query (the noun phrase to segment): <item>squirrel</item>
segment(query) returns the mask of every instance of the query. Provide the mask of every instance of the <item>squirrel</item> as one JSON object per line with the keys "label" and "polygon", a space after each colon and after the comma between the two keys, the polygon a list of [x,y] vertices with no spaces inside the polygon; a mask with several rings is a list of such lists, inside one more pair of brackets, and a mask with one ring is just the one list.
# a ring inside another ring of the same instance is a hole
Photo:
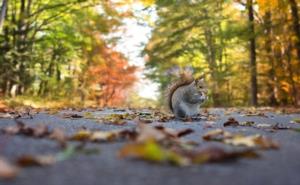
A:
{"label": "squirrel", "polygon": [[170,111],[174,114],[176,118],[182,119],[189,118],[198,114],[199,112],[200,106],[207,98],[207,93],[206,86],[204,81],[204,77],[194,78],[191,71],[184,71],[179,74],[179,79],[172,83],[169,87],[166,92],[166,98],[168,107]]}

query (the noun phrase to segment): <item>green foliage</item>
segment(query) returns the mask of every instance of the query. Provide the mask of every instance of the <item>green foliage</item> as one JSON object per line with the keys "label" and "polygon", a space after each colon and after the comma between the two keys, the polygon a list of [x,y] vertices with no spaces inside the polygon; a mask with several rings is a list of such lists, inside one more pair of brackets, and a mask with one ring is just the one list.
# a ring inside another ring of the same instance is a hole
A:
{"label": "green foliage", "polygon": [[[150,40],[144,49],[143,53],[148,59],[146,66],[149,71],[147,76],[160,84],[162,93],[173,78],[169,76],[172,72],[175,65],[183,68],[189,65],[195,69],[195,76],[204,74],[209,85],[210,95],[208,105],[220,106],[235,105],[248,105],[250,94],[250,49],[248,43],[248,39],[255,37],[257,52],[258,90],[259,103],[264,105],[279,102],[283,104],[288,104],[295,103],[298,96],[296,90],[299,85],[296,79],[299,79],[299,71],[289,69],[293,64],[297,56],[293,56],[291,45],[284,40],[294,38],[294,33],[287,29],[292,24],[285,19],[288,15],[287,2],[280,2],[277,8],[275,1],[271,3],[272,7],[271,27],[269,33],[267,29],[268,23],[265,18],[266,4],[271,5],[268,1],[261,0],[257,2],[259,6],[259,10],[255,12],[255,29],[253,34],[249,28],[249,24],[247,10],[243,3],[230,0],[202,1],[169,1],[166,0],[162,1],[156,1],[156,9],[158,18],[153,27],[153,31]],[[274,94],[273,99],[270,94]],[[269,42],[270,39],[275,41]]]}
{"label": "green foliage", "polygon": [[82,0],[48,0],[44,1],[38,0],[27,0],[21,1],[13,0],[8,2],[8,9],[2,31],[0,34],[0,95],[11,96],[28,94],[49,97],[60,97],[74,95],[78,94],[78,85],[84,87],[86,79],[81,77],[85,74],[92,60],[100,60],[94,58],[99,52],[97,48],[106,46],[109,43],[113,44],[113,39],[105,36],[118,30],[121,23],[122,17],[116,9],[114,4],[108,1]]}

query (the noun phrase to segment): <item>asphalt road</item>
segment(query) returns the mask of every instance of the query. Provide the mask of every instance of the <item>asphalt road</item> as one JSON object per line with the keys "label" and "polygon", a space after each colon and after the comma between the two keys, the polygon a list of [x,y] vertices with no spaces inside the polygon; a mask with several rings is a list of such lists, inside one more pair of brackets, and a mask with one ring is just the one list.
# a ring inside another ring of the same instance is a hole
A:
{"label": "asphalt road", "polygon": [[[257,159],[240,159],[236,161],[232,161],[189,166],[190,167],[178,167],[169,165],[155,164],[139,160],[125,159],[121,159],[117,157],[118,149],[125,143],[119,142],[111,143],[89,144],[88,147],[94,149],[99,149],[99,153],[89,155],[85,154],[77,154],[67,160],[59,162],[51,166],[43,167],[32,167],[24,169],[21,172],[15,179],[8,181],[0,181],[0,185],[102,185],[197,185],[201,184],[214,185],[300,185],[300,132],[296,132],[292,130],[278,130],[271,132],[265,129],[261,129],[250,127],[223,127],[223,123],[230,117],[234,117],[237,121],[253,121],[256,123],[261,123],[273,125],[277,123],[295,128],[299,128],[300,124],[290,123],[294,118],[300,118],[300,114],[280,114],[268,112],[266,117],[258,116],[244,116],[240,113],[236,112],[225,114],[223,109],[211,109],[210,112],[218,115],[216,122],[210,126],[214,128],[208,128],[207,120],[191,122],[171,121],[163,124],[164,126],[176,129],[187,128],[191,128],[196,131],[184,138],[204,143],[200,137],[209,130],[217,128],[223,128],[229,131],[250,134],[260,134],[268,136],[276,141],[280,143],[280,150],[274,150],[260,151],[261,157]],[[54,154],[61,151],[56,142],[46,139],[36,139],[24,136],[9,136],[0,134],[0,155],[4,156],[12,161],[23,154]],[[97,123],[93,120],[81,118],[77,119],[61,118],[60,114],[52,115],[45,113],[37,113],[32,119],[26,118],[21,118],[22,121],[29,125],[34,125],[38,123],[48,124],[51,128],[60,127],[70,134],[75,132],[83,127],[90,129],[97,129],[108,130],[135,127],[135,123],[131,122],[123,126],[112,125]],[[13,119],[8,119],[0,118],[0,128],[15,124]],[[92,112],[96,115],[109,114],[113,111],[107,110]]]}

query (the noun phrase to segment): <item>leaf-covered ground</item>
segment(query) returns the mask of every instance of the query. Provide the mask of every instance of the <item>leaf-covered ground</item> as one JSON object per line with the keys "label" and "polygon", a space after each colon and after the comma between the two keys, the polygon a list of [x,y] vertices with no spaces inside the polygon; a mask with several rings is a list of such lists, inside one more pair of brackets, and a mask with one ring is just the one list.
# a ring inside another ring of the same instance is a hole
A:
{"label": "leaf-covered ground", "polygon": [[183,120],[177,120],[171,115],[155,110],[102,109],[66,110],[41,110],[24,108],[17,110],[1,109],[0,117],[0,184],[16,184],[29,185],[42,183],[47,185],[90,184],[187,184],[293,184],[300,184],[300,178],[298,174],[300,170],[300,117],[299,110],[291,109],[205,109],[195,118]]}

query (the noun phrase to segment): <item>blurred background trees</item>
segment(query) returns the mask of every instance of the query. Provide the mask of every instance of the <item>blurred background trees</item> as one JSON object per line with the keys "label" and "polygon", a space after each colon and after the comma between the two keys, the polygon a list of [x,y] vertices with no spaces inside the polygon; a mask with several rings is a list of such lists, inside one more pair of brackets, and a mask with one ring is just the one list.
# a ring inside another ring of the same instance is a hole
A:
{"label": "blurred background trees", "polygon": [[[144,0],[137,1],[120,0],[1,0],[0,5],[0,91],[1,97],[29,96],[50,98],[54,100],[58,98],[74,99],[83,104],[87,101],[91,101],[100,106],[124,106],[129,102],[128,97],[135,101],[145,102],[133,94],[135,83],[143,77],[138,75],[139,68],[133,65],[124,54],[116,50],[115,46],[121,39],[113,35],[123,29],[124,19],[128,18],[146,21],[152,32],[148,42],[143,44],[143,50],[141,54],[145,59],[145,73],[147,78],[158,84],[161,95],[173,78],[169,75],[175,66],[185,67],[192,66],[195,70],[195,76],[204,74],[209,86],[209,100],[206,105],[217,106],[246,106],[250,105],[275,106],[300,105],[300,44],[299,1],[295,0]],[[149,16],[155,16],[155,22],[149,21],[147,17],[137,17],[128,7],[136,3],[141,4],[146,12],[151,9]]]}
{"label": "blurred background trees", "polygon": [[148,76],[161,84],[161,89],[164,89],[171,79],[164,73],[176,65],[183,67],[188,66],[193,66],[198,74],[205,74],[210,88],[210,103],[215,106],[250,105],[299,105],[300,101],[299,91],[300,87],[299,45],[300,39],[299,34],[300,30],[299,23],[299,2],[292,0],[216,0],[212,1],[208,0],[171,1],[161,0],[156,2],[156,7],[158,18],[153,28],[153,35],[143,51],[148,60],[146,64],[151,71]]}
{"label": "blurred background trees", "polygon": [[[121,95],[135,83],[135,67],[128,64],[128,62],[122,54],[112,50],[107,46],[115,44],[114,38],[106,36],[118,30],[121,24],[121,20],[124,16],[124,11],[122,15],[116,9],[117,5],[109,1],[81,0],[8,0],[2,1],[1,18],[0,51],[0,93],[5,96],[31,95],[45,97],[80,97],[81,103],[88,99],[96,100],[102,105],[120,104],[125,97]],[[114,99],[118,99],[118,101],[111,101]]]}

